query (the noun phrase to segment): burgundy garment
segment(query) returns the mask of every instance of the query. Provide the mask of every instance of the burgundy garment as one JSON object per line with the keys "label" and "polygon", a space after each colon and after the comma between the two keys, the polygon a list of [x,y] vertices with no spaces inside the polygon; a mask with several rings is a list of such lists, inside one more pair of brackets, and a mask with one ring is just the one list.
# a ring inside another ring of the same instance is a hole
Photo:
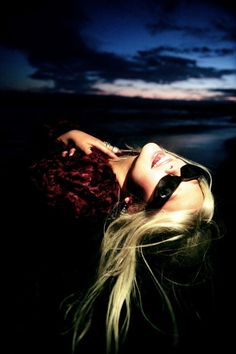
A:
{"label": "burgundy garment", "polygon": [[62,157],[61,153],[65,147],[64,143],[55,143],[55,149],[51,152],[49,157],[40,160],[34,163],[31,167],[31,173],[32,179],[37,188],[42,192],[43,197],[48,205],[58,208],[62,214],[71,216],[77,219],[91,219],[91,222],[96,221],[101,221],[109,215],[116,204],[117,204],[120,188],[115,176],[108,162],[109,157],[97,149],[93,149],[92,153],[88,155],[83,154],[79,149],[72,157]]}

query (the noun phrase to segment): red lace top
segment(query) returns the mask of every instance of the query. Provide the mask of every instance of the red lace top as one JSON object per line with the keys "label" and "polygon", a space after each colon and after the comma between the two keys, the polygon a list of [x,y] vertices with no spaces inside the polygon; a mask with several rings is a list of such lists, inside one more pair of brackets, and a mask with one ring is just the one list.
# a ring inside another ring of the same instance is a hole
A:
{"label": "red lace top", "polygon": [[43,197],[47,204],[57,208],[62,214],[78,219],[91,219],[91,222],[96,221],[100,222],[110,214],[117,202],[120,188],[115,176],[109,164],[107,155],[94,148],[91,154],[86,155],[79,150],[71,157],[62,157],[61,153],[65,147],[63,143],[57,142],[48,156],[32,164],[31,169],[31,173],[32,179],[38,190],[42,192]]}

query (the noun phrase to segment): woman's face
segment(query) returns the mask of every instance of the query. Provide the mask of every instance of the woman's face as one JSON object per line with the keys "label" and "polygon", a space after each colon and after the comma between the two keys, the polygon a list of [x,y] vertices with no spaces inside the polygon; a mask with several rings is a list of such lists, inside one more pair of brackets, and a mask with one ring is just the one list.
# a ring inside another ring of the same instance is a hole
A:
{"label": "woman's face", "polygon": [[[154,190],[161,178],[168,174],[175,175],[180,175],[180,168],[187,163],[166,152],[158,145],[154,143],[149,143],[144,145],[139,156],[138,157],[135,162],[131,172],[131,176],[133,180],[143,191],[143,195],[144,201],[148,202],[151,198]],[[178,187],[167,202],[164,205],[162,209],[169,210],[195,210],[200,208],[203,202],[203,195],[201,189],[197,180],[192,180],[190,181],[182,181]]]}

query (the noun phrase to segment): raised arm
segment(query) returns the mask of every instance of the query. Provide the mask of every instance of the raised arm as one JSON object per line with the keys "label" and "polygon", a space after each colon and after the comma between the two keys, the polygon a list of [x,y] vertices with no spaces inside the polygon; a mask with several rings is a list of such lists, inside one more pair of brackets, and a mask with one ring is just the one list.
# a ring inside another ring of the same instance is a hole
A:
{"label": "raised arm", "polygon": [[[118,148],[91,135],[87,133],[80,130],[74,129],[63,134],[58,137],[58,140],[63,142],[64,144],[68,145],[68,149],[63,151],[62,154],[64,157],[68,155],[71,156],[73,155],[76,149],[76,147],[80,149],[86,154],[90,154],[91,152],[91,148],[95,147],[103,152],[113,159],[117,158],[116,152],[117,153],[119,152],[119,148]],[[74,147],[69,147],[69,142],[74,142],[72,143],[76,146]]]}

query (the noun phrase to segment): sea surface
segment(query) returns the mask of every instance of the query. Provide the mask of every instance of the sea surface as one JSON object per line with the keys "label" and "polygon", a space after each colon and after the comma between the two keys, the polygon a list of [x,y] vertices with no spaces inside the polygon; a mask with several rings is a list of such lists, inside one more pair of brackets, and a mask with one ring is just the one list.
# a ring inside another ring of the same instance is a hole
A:
{"label": "sea surface", "polygon": [[81,123],[81,127],[103,139],[108,140],[112,143],[122,147],[127,145],[141,146],[146,143],[152,141],[156,142],[168,149],[211,167],[218,167],[227,157],[227,142],[236,137],[236,128],[235,105],[231,103],[222,103],[182,102],[128,99],[113,97],[76,97],[23,94],[0,94],[1,101],[0,108],[1,157],[18,157],[30,150],[34,132],[47,122],[54,124],[57,120],[64,119],[77,123]]}
{"label": "sea surface", "polygon": [[236,123],[231,116],[213,117],[206,119],[201,117],[187,120],[178,119],[169,117],[165,119],[165,117],[160,121],[156,112],[157,117],[156,120],[147,118],[143,113],[143,121],[132,119],[124,121],[114,121],[106,123],[106,129],[110,130],[111,132],[115,130],[121,136],[117,138],[117,145],[129,144],[135,146],[141,146],[150,141],[155,142],[168,149],[203,164],[205,164],[211,168],[219,166],[227,157],[226,141],[236,137]]}

